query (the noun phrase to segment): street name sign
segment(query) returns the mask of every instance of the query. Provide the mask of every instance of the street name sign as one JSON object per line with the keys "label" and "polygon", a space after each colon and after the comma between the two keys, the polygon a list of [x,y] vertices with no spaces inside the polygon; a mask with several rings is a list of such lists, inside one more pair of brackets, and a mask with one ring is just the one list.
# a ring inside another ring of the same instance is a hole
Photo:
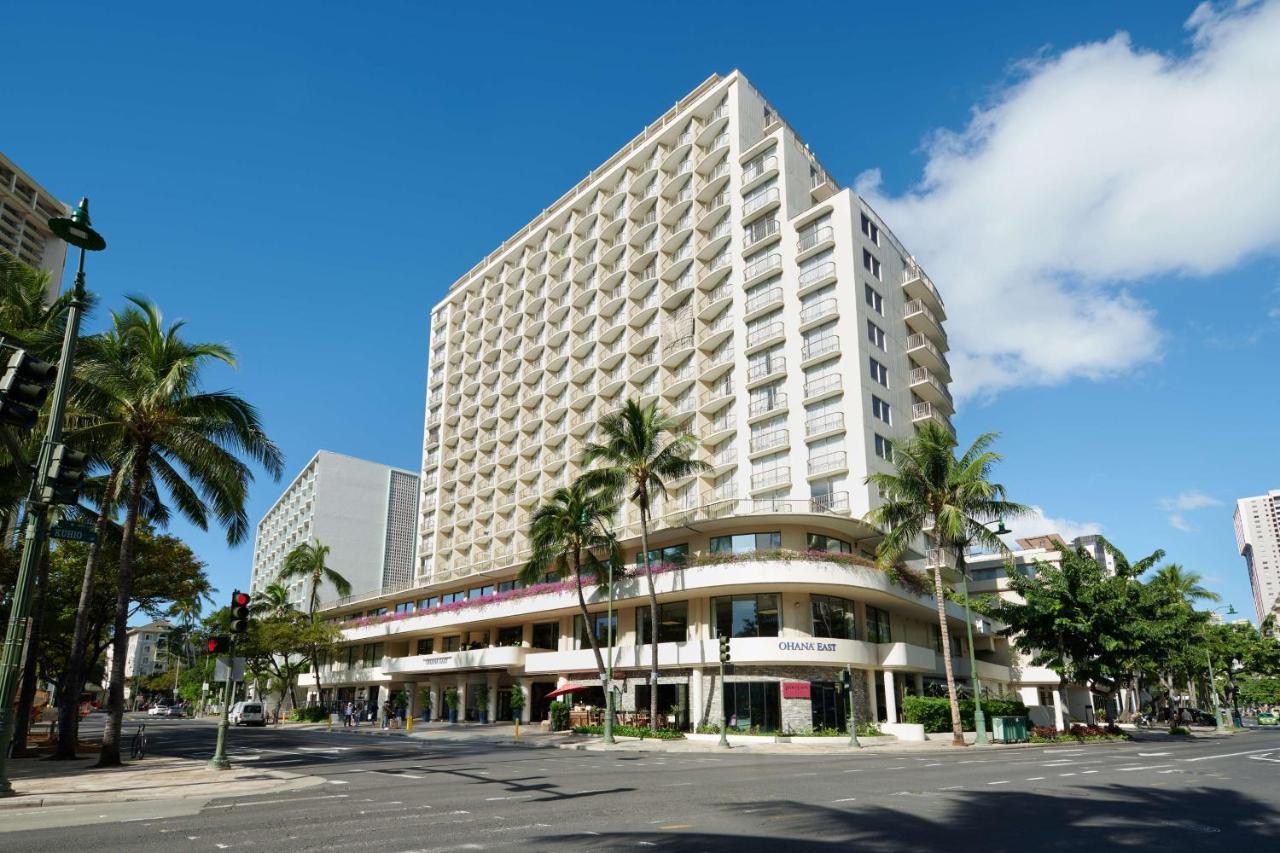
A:
{"label": "street name sign", "polygon": [[50,537],[58,539],[89,543],[96,541],[96,531],[94,525],[85,523],[64,520],[56,523],[50,528]]}

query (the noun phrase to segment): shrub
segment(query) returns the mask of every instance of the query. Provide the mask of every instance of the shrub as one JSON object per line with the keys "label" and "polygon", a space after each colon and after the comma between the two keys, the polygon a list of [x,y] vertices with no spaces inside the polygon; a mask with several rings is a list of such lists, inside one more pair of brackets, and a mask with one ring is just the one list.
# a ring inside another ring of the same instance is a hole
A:
{"label": "shrub", "polygon": [[882,736],[883,733],[878,723],[872,722],[867,722],[859,725],[857,729],[857,735],[860,737],[875,737]]}
{"label": "shrub", "polygon": [[303,708],[296,708],[291,712],[290,719],[294,721],[309,722],[315,723],[324,721],[328,719],[328,715],[323,708],[316,706],[310,706]]}
{"label": "shrub", "polygon": [[[903,720],[908,723],[923,724],[927,733],[942,733],[951,731],[950,701],[945,697],[906,696],[903,700]],[[990,731],[992,718],[998,716],[1027,716],[1027,707],[1019,700],[984,698],[982,702],[987,731]],[[959,702],[962,725],[965,730],[972,730],[974,726],[974,701],[970,698],[961,698]]]}
{"label": "shrub", "polygon": [[[669,740],[684,739],[684,734],[676,730],[660,728],[656,732],[647,728],[618,724],[614,724],[613,733],[618,736]],[[577,726],[572,729],[573,733],[601,735],[604,731],[603,725],[590,725],[588,726]]]}
{"label": "shrub", "polygon": [[1191,734],[1189,728],[1181,726],[1172,726],[1169,731],[1169,735],[1190,736]]}
{"label": "shrub", "polygon": [[570,709],[568,704],[562,701],[555,701],[550,704],[549,709],[549,714],[551,722],[551,727],[553,731],[561,731],[569,729]]}

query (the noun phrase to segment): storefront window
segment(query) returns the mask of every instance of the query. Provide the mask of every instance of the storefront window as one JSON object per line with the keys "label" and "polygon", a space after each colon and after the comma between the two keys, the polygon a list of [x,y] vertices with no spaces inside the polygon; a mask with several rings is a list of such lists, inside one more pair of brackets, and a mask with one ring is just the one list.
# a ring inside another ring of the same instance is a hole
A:
{"label": "storefront window", "polygon": [[811,598],[812,622],[812,636],[820,637],[857,640],[854,603],[846,599],[823,595],[813,594]]}
{"label": "storefront window", "polygon": [[456,652],[460,650],[461,644],[461,638],[458,634],[451,636],[447,636],[442,639],[442,652]]}
{"label": "storefront window", "polygon": [[523,630],[522,626],[508,626],[510,627],[499,628],[497,635],[497,646],[521,646],[523,639]]}
{"label": "storefront window", "polygon": [[866,609],[867,613],[866,619],[867,623],[867,638],[869,642],[880,643],[887,643],[892,642],[891,635],[890,616],[887,611],[868,605]]}
{"label": "storefront window", "polygon": [[559,647],[560,626],[558,622],[546,622],[533,625],[532,632],[532,644],[534,648],[554,650]]}
{"label": "storefront window", "polygon": [[852,553],[852,547],[849,542],[822,534],[808,533],[807,550],[843,553]]}
{"label": "storefront window", "polygon": [[[603,646],[608,644],[609,621],[606,613],[592,614],[592,623],[597,644]],[[587,649],[591,647],[590,640],[586,631],[585,624],[582,616],[575,616],[574,631],[578,649]],[[617,614],[615,613],[612,620],[612,632],[615,643],[618,636],[617,627]]]}
{"label": "storefront window", "polygon": [[779,615],[779,597],[776,593],[718,597],[712,598],[712,609],[715,617],[714,626],[714,636],[745,637],[765,637],[778,635]]}
{"label": "storefront window", "polygon": [[434,653],[434,638],[426,638],[417,640],[417,655],[428,655]]}
{"label": "storefront window", "polygon": [[[669,546],[649,550],[649,561],[651,565],[667,564],[686,565],[688,558],[688,543]],[[637,565],[643,565],[642,552],[637,552],[635,561]]]}
{"label": "storefront window", "polygon": [[728,717],[729,728],[744,731],[755,729],[761,731],[779,731],[781,726],[779,682],[774,681],[768,682],[728,682],[725,686],[725,712]]}
{"label": "storefront window", "polygon": [[[688,638],[688,602],[671,602],[658,605],[658,643],[677,642],[685,642]],[[636,619],[638,644],[643,645],[649,643],[650,619],[650,608],[646,606],[636,607]]]}
{"label": "storefront window", "polygon": [[778,550],[781,546],[781,533],[776,532],[750,533],[712,537],[710,544],[710,553],[731,553],[738,554],[762,551]]}

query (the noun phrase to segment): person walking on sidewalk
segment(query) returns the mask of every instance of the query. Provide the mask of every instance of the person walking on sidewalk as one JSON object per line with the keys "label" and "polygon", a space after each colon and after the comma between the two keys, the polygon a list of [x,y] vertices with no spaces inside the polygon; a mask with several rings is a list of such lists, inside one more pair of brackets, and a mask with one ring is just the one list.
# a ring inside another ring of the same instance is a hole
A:
{"label": "person walking on sidewalk", "polygon": [[344,710],[344,728],[349,727],[353,727],[355,722],[355,711],[353,703],[351,701],[347,701]]}

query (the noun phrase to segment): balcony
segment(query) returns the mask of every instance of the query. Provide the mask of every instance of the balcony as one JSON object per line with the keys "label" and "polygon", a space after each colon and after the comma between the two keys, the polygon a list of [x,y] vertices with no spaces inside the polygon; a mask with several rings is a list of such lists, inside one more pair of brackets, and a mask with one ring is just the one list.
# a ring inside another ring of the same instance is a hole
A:
{"label": "balcony", "polygon": [[782,357],[773,357],[751,365],[748,369],[747,378],[748,383],[752,384],[767,381],[786,372],[786,360]]}
{"label": "balcony", "polygon": [[807,293],[836,280],[836,264],[832,261],[827,261],[812,267],[801,271],[797,279],[798,289],[798,294],[802,296]]}
{"label": "balcony", "polygon": [[917,263],[911,261],[903,272],[903,289],[906,296],[911,300],[918,300],[927,304],[939,319],[946,320],[945,308],[940,295],[931,280]]}
{"label": "balcony", "polygon": [[749,320],[757,315],[761,315],[774,308],[779,307],[783,304],[784,293],[781,287],[773,287],[754,295],[745,303],[744,310],[745,314],[744,319]]}
{"label": "balcony", "polygon": [[922,300],[917,299],[909,302],[904,306],[904,318],[909,329],[914,333],[922,333],[934,339],[945,341],[945,337],[940,320],[928,305]]}
{"label": "balcony", "polygon": [[940,571],[946,580],[957,580],[961,577],[957,567],[957,560],[955,552],[949,548],[928,548],[925,555],[924,567],[926,571]]}
{"label": "balcony", "polygon": [[809,230],[800,234],[797,247],[797,254],[802,256],[826,246],[834,242],[834,229],[830,226],[824,226]]}
{"label": "balcony", "polygon": [[750,185],[759,180],[776,173],[778,169],[778,160],[776,155],[770,155],[758,159],[750,163],[742,171],[742,183],[745,191],[749,191]]}
{"label": "balcony", "polygon": [[804,385],[804,394],[806,402],[842,392],[843,384],[841,375],[834,372],[806,381]]}
{"label": "balcony", "polygon": [[757,491],[789,485],[791,480],[790,466],[782,466],[753,474],[751,478],[751,487],[753,491]]}
{"label": "balcony", "polygon": [[786,409],[787,403],[787,396],[785,392],[778,392],[751,399],[748,408],[748,418],[753,419],[766,417]]}
{"label": "balcony", "polygon": [[954,411],[954,405],[951,394],[947,388],[945,382],[926,368],[918,367],[911,370],[909,388],[922,400],[944,407],[949,413]]}
{"label": "balcony", "polygon": [[782,258],[780,254],[774,253],[751,264],[744,269],[744,287],[749,286],[752,282],[780,269],[782,265]]}
{"label": "balcony", "polygon": [[840,412],[831,412],[820,416],[808,418],[805,423],[805,433],[807,439],[839,433],[844,431],[844,414]]}
{"label": "balcony", "polygon": [[834,451],[812,457],[808,460],[807,471],[809,477],[818,477],[848,470],[847,451]]}
{"label": "balcony", "polygon": [[918,425],[931,420],[937,422],[954,435],[955,430],[943,408],[930,402],[914,403],[912,409],[912,423]]}
{"label": "balcony", "polygon": [[932,341],[924,335],[919,333],[908,336],[906,343],[907,353],[916,362],[927,367],[936,373],[949,377],[950,373],[949,363],[941,349]]}
{"label": "balcony", "polygon": [[785,328],[783,322],[775,321],[761,327],[748,332],[746,339],[746,350],[750,351],[768,345],[785,337]]}
{"label": "balcony", "polygon": [[780,222],[776,219],[759,220],[747,227],[744,233],[744,250],[748,251],[767,242],[779,235],[780,231]]}
{"label": "balcony", "polygon": [[750,196],[744,201],[742,215],[744,222],[753,216],[761,215],[766,211],[778,206],[780,202],[780,192],[777,186],[768,189],[763,192],[758,191]]}
{"label": "balcony", "polygon": [[833,355],[838,355],[840,351],[839,337],[835,335],[827,335],[823,337],[816,338],[805,343],[802,348],[802,358],[804,362],[808,362]]}
{"label": "balcony", "polygon": [[800,313],[800,323],[802,327],[815,325],[824,321],[838,316],[838,304],[836,299],[823,299],[816,303],[803,308]]}
{"label": "balcony", "polygon": [[752,436],[749,443],[749,452],[753,454],[762,453],[789,446],[789,430],[783,428]]}
{"label": "balcony", "polygon": [[724,404],[732,400],[734,392],[733,382],[723,381],[699,396],[699,408],[706,412],[714,411]]}

